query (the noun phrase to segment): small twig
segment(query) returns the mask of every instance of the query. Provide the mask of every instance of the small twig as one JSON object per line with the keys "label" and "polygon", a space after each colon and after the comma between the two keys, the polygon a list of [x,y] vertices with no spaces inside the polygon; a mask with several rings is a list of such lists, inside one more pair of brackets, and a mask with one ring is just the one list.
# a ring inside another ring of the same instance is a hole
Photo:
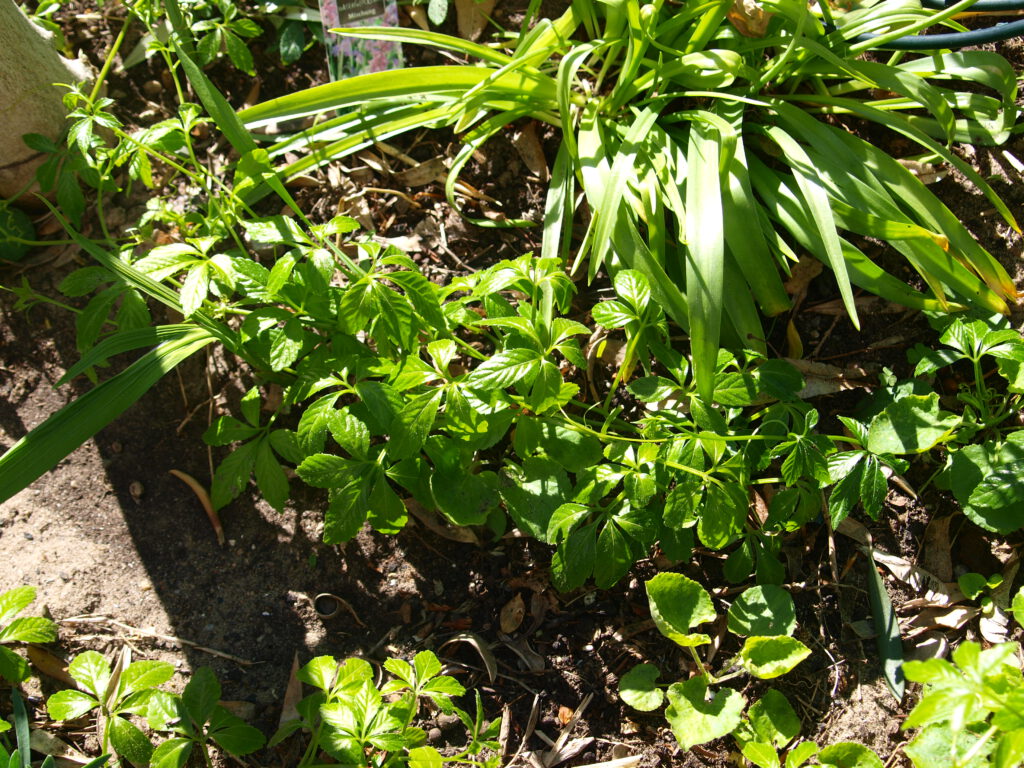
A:
{"label": "small twig", "polygon": [[260,662],[249,661],[233,655],[210,648],[180,637],[137,628],[103,615],[86,615],[58,620],[59,623],[79,625],[94,624],[107,624],[141,636],[181,644],[202,652],[232,661],[243,666],[252,666]]}

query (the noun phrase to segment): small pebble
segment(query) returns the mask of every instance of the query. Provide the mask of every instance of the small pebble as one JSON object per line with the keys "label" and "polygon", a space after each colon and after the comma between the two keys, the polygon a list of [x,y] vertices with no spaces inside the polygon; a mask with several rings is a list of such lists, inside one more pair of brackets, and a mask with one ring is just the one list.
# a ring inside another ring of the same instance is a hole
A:
{"label": "small pebble", "polygon": [[150,97],[154,97],[161,93],[163,86],[158,80],[150,80],[143,84],[143,90],[146,95]]}
{"label": "small pebble", "polygon": [[129,486],[129,493],[135,501],[139,501],[145,491],[143,484],[138,481],[132,481]]}
{"label": "small pebble", "polygon": [[427,737],[429,742],[435,742],[439,741],[442,737],[442,732],[440,728],[434,727],[429,730]]}
{"label": "small pebble", "polygon": [[25,539],[29,541],[33,541],[34,540],[34,536],[32,533],[26,532],[23,535]]}

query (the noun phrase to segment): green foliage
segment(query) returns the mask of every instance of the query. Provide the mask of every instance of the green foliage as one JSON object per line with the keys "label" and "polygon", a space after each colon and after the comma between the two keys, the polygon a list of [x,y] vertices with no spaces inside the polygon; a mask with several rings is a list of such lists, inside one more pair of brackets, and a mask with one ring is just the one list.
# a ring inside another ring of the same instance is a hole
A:
{"label": "green foliage", "polygon": [[952,653],[952,662],[942,659],[904,663],[907,679],[925,684],[920,700],[903,723],[903,729],[920,729],[905,750],[917,768],[966,768],[972,766],[1007,768],[1020,764],[1024,757],[1024,683],[1017,657],[1019,646],[1015,643],[1003,643],[984,650],[976,642],[964,641]]}
{"label": "green foliage", "polygon": [[[67,671],[83,690],[63,690],[47,699],[47,712],[54,721],[74,720],[94,712],[102,726],[101,747],[104,752],[115,750],[122,759],[139,768],[183,768],[194,749],[201,750],[209,764],[208,743],[212,742],[229,754],[245,755],[262,747],[265,740],[262,734],[218,704],[221,693],[220,685],[210,668],[200,668],[195,671],[180,696],[160,689],[175,673],[173,665],[159,661],[136,661],[113,669],[102,655],[94,651],[86,651],[73,659]],[[154,747],[150,739],[136,723],[133,718],[145,719],[151,730],[171,731],[175,735]]]}
{"label": "green foliage", "polygon": [[57,625],[49,619],[41,617],[17,617],[35,600],[36,590],[31,586],[23,586],[12,589],[0,594],[0,676],[15,685],[29,678],[29,668],[26,660],[6,646],[15,643],[47,643],[57,639]]}
{"label": "green foliage", "polygon": [[[271,748],[301,730],[311,734],[299,766],[318,765],[317,757],[321,750],[342,764],[372,768],[404,764],[430,768],[449,761],[487,768],[494,768],[501,759],[496,756],[483,758],[481,752],[499,748],[495,740],[501,725],[500,718],[488,724],[484,722],[480,695],[476,692],[476,711],[473,716],[453,704],[452,699],[467,692],[455,679],[441,674],[441,664],[431,651],[420,651],[410,663],[400,659],[390,658],[383,665],[392,678],[378,688],[373,667],[364,659],[350,658],[341,663],[328,656],[316,657],[298,672],[298,679],[316,690],[298,704],[299,718],[284,723],[270,741]],[[456,715],[468,732],[468,743],[458,754],[442,757],[434,748],[426,745],[426,732],[413,724],[424,698],[445,713]]]}
{"label": "green foliage", "polygon": [[[721,2],[680,11],[669,4],[575,2],[560,18],[527,25],[504,46],[487,47],[439,34],[406,29],[366,28],[340,30],[348,36],[422,44],[469,57],[473,64],[376,73],[291,94],[242,112],[248,126],[337,109],[342,114],[296,141],[282,140],[289,150],[316,142],[321,132],[331,143],[280,169],[287,177],[358,149],[371,137],[448,124],[466,133],[446,185],[452,205],[457,175],[478,147],[519,117],[531,117],[562,129],[564,140],[555,165],[544,217],[544,255],[568,259],[578,188],[593,215],[575,259],[593,277],[600,268],[638,270],[648,278],[653,297],[675,323],[689,331],[699,393],[710,401],[720,339],[765,351],[756,306],[772,316],[789,307],[778,271],[787,269],[797,246],[832,268],[845,304],[856,323],[852,284],[916,308],[953,308],[950,298],[1001,313],[1015,292],[1005,271],[917,179],[877,147],[815,117],[820,112],[848,114],[893,130],[970,175],[1014,227],[1013,216],[981,177],[939,143],[953,140],[1006,141],[1014,119],[1015,74],[1004,58],[988,53],[941,53],[884,65],[856,58],[871,44],[849,43],[861,29],[885,27],[886,5],[837,17],[834,33],[804,3],[776,0],[766,5],[766,29],[738,34]],[[933,294],[916,293],[877,266],[845,237],[845,232],[887,240],[922,276]],[[926,18],[929,12],[900,8],[901,20]],[[874,101],[871,88],[895,93],[891,101]],[[986,90],[980,99],[960,98],[977,84]],[[509,227],[537,223],[509,220]]]}

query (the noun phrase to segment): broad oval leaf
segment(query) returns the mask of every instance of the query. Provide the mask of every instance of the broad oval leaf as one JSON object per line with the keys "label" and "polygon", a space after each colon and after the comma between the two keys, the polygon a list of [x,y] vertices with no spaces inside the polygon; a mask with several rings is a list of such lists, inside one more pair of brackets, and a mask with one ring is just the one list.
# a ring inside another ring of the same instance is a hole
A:
{"label": "broad oval leaf", "polygon": [[794,638],[787,636],[759,637],[754,636],[747,639],[740,653],[740,662],[751,674],[762,679],[773,679],[789,672],[810,655],[811,651],[802,643]]}
{"label": "broad oval leaf", "polygon": [[742,694],[730,688],[719,689],[710,701],[706,701],[707,683],[705,678],[698,676],[686,681],[673,684],[666,693],[669,703],[665,715],[682,750],[728,735],[739,726],[746,701]]}
{"label": "broad oval leaf", "polygon": [[750,636],[755,635],[760,636],[791,635],[796,627],[795,603],[787,591],[774,585],[764,585],[750,588],[743,592],[735,601],[728,611],[728,629],[735,634]]}
{"label": "broad oval leaf", "polygon": [[661,633],[683,647],[697,646],[710,642],[708,635],[689,633],[692,627],[715,619],[716,615],[710,596],[698,583],[678,573],[661,573],[646,583],[648,598],[652,618]]}
{"label": "broad oval leaf", "polygon": [[645,663],[636,666],[620,678],[618,687],[620,696],[626,704],[640,711],[652,711],[658,708],[664,702],[664,693],[655,683],[660,674],[659,668],[652,664]]}

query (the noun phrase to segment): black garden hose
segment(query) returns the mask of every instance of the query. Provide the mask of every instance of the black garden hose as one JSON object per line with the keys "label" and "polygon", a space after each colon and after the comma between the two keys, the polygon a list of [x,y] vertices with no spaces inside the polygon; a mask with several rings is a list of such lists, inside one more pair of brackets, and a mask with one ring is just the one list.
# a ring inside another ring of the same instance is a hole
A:
{"label": "black garden hose", "polygon": [[[920,51],[943,49],[955,49],[995,42],[999,42],[1024,35],[1024,20],[1021,20],[963,32],[919,36],[915,35],[898,38],[882,44],[877,47],[883,50]],[[991,12],[1024,11],[1024,0],[980,0],[971,6],[968,12]],[[945,0],[922,0],[922,6],[936,10],[943,10],[951,6],[954,2]],[[878,36],[867,33],[855,37],[848,42],[855,43],[870,41]]]}

